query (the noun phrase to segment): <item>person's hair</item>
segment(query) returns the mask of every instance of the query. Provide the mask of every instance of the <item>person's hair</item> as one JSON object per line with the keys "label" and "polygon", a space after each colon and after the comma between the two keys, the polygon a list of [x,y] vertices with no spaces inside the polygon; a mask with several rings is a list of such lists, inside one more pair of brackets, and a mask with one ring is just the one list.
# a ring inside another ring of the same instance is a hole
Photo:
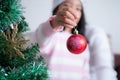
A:
{"label": "person's hair", "polygon": [[[86,22],[84,12],[83,8],[81,12],[82,12],[82,14],[81,18],[77,25],[77,29],[79,34],[83,35],[85,38],[85,28]],[[52,12],[52,15],[55,15],[59,7],[58,5]],[[74,27],[72,30],[72,33],[74,33]]]}

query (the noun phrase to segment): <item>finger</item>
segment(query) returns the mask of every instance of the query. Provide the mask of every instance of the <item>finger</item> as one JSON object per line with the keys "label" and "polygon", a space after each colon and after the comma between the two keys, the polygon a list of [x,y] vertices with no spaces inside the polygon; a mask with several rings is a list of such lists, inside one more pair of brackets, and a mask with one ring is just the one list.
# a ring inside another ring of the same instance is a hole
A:
{"label": "finger", "polygon": [[59,24],[65,27],[69,28],[73,28],[75,27],[71,25],[63,22],[61,21],[59,21]]}
{"label": "finger", "polygon": [[64,12],[60,12],[60,15],[64,17],[68,18],[74,21],[75,19],[73,15],[68,11],[62,11]]}
{"label": "finger", "polygon": [[66,24],[71,25],[73,27],[77,25],[75,22],[67,18],[59,18],[59,21],[63,23],[60,25]]}
{"label": "finger", "polygon": [[71,8],[67,8],[64,10],[69,11],[70,14],[73,15],[76,20],[78,17],[78,15],[76,15],[75,11]]}
{"label": "finger", "polygon": [[[57,13],[62,15],[65,16],[66,16],[71,19],[76,19],[77,17],[73,9],[71,8],[68,7],[70,6],[60,6],[58,12]],[[65,5],[65,4],[64,3],[64,5]]]}
{"label": "finger", "polygon": [[[60,23],[58,21],[63,22],[61,24],[63,26],[63,24],[68,24],[68,25],[71,25],[73,27],[77,25],[73,15],[72,14],[70,14],[70,12],[67,11],[67,13],[66,13],[67,15],[64,14],[64,11],[62,10],[61,11],[58,11],[57,15],[56,16],[57,23]],[[68,15],[70,15],[68,16]],[[69,18],[68,18],[69,17]]]}

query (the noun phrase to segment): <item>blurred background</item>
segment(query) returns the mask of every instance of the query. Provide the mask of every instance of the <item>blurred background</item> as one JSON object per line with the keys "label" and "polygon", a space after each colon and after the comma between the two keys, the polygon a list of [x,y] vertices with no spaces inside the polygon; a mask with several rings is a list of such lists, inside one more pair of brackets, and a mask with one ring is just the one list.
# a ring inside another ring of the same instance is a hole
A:
{"label": "blurred background", "polygon": [[[111,48],[114,54],[120,54],[120,0],[85,0],[84,3],[85,12],[87,20],[88,23],[97,27],[102,27],[106,32],[109,36],[111,44]],[[26,17],[26,21],[27,21],[30,27],[30,31],[32,31],[36,29],[39,25],[41,23],[45,21],[51,16],[52,4],[52,0],[21,0],[22,2],[23,7],[25,8],[24,11],[25,12],[24,15]]]}

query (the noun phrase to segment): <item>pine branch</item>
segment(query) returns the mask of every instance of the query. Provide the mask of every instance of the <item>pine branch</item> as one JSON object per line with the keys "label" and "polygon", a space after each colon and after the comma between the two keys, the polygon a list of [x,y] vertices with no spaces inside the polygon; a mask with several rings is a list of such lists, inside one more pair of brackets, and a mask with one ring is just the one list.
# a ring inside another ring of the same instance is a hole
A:
{"label": "pine branch", "polygon": [[47,66],[46,68],[43,64],[36,62],[31,62],[27,64],[22,66],[23,67],[20,67],[16,69],[12,69],[10,73],[6,78],[8,79],[6,80],[15,80],[13,79],[18,80],[46,80],[48,77],[47,70]]}
{"label": "pine branch", "polygon": [[23,16],[21,16],[21,20],[22,19],[18,24],[18,33],[20,33],[25,32],[29,30],[28,24],[25,20],[25,17]]}
{"label": "pine branch", "polygon": [[24,46],[28,40],[27,40],[23,37],[22,32],[24,32],[28,30],[29,28],[27,22],[25,20],[24,16],[22,16],[23,11],[22,10],[23,8],[20,3],[20,0],[0,0],[0,80],[46,80],[48,79],[48,75],[47,68],[45,64],[44,58],[41,56],[38,58],[37,59],[35,58],[37,53],[39,52],[39,48],[38,44],[31,44],[31,47],[29,47],[25,48]]}
{"label": "pine branch", "polygon": [[16,56],[11,62],[11,66],[12,65],[16,67],[18,67],[28,63],[35,60],[35,57],[36,55],[39,51],[39,46],[36,44],[33,45],[25,50],[21,52],[24,54],[25,58],[26,59],[23,59],[19,57]]}
{"label": "pine branch", "polygon": [[2,0],[0,3],[0,30],[4,30],[3,31],[7,29],[10,25],[11,24],[18,22],[22,21],[21,20],[21,16],[23,12],[22,9],[23,9],[20,3],[20,0]]}

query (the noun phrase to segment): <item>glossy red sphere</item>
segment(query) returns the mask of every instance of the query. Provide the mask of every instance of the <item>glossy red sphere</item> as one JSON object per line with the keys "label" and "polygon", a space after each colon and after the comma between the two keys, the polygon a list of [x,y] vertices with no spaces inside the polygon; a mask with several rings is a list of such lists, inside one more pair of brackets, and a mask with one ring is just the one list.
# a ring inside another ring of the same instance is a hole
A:
{"label": "glossy red sphere", "polygon": [[79,34],[74,34],[70,36],[67,41],[67,47],[70,52],[76,54],[80,54],[81,53],[86,49],[87,43],[86,39],[81,35]]}

